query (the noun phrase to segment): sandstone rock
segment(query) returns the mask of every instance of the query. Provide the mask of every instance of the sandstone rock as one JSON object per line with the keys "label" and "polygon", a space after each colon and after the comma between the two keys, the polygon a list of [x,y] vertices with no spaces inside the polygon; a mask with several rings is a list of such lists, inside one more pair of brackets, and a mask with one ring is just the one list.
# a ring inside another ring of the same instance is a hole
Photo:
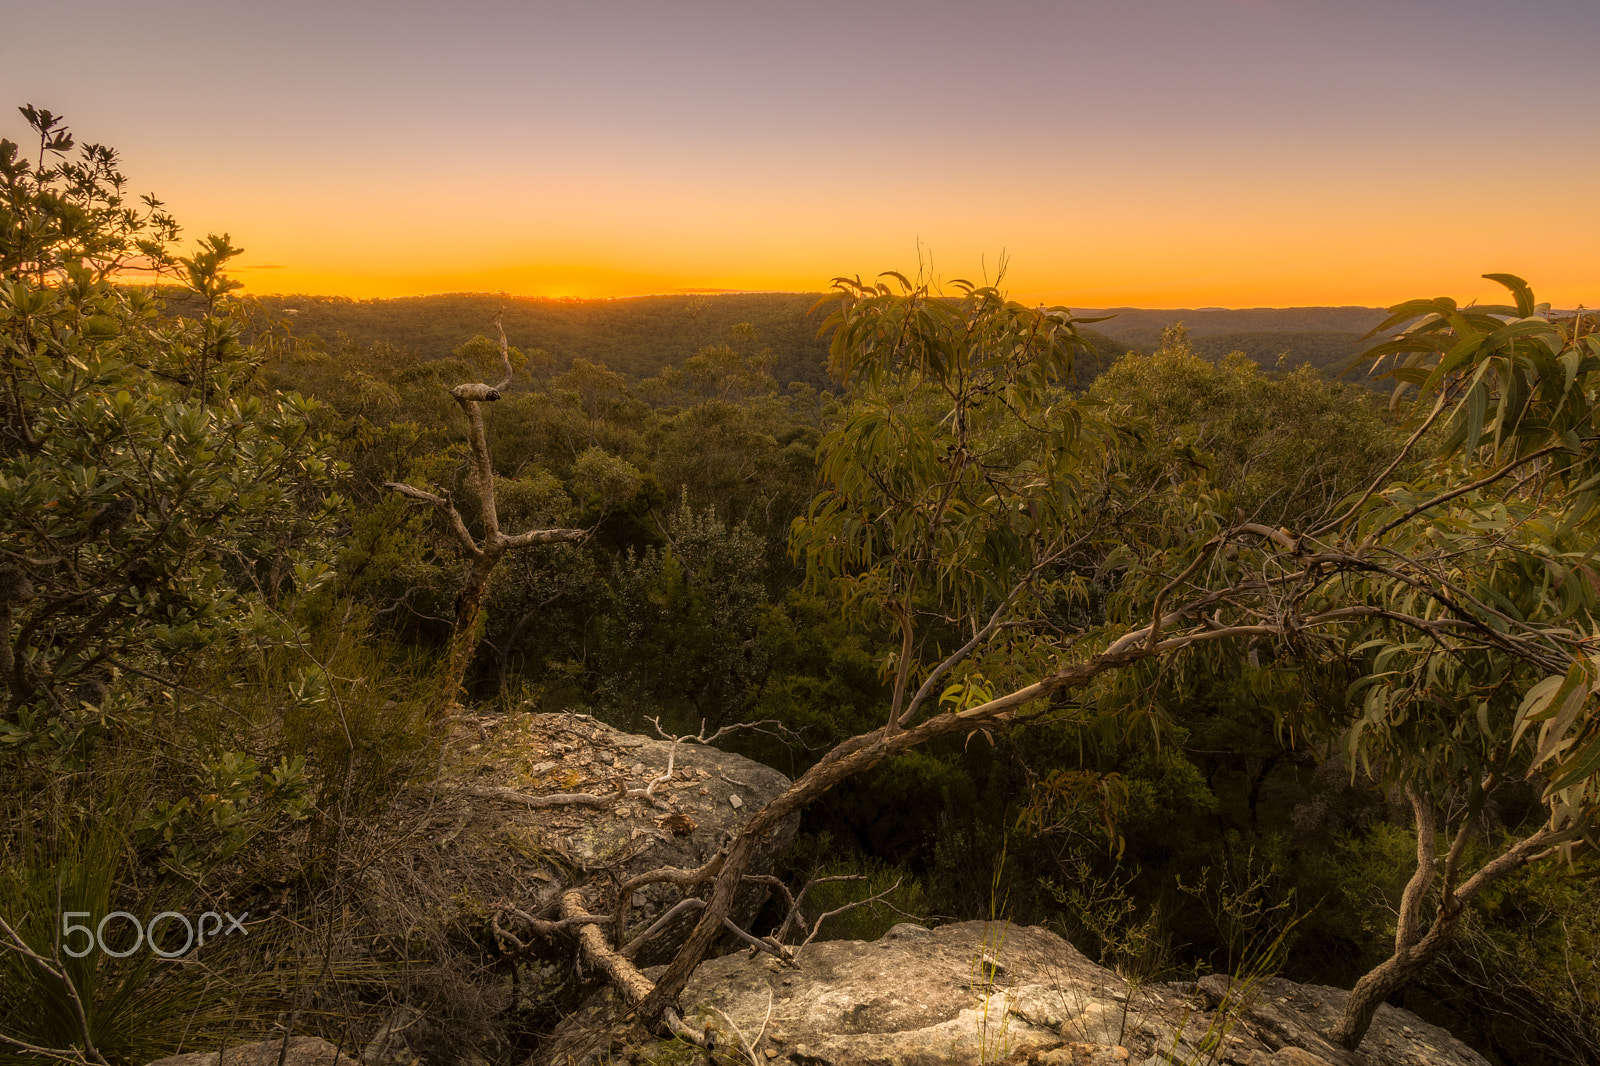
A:
{"label": "sandstone rock", "polygon": [[1124,1047],[1077,1043],[1069,1043],[1058,1047],[1028,1051],[1025,1058],[1013,1058],[1007,1062],[1024,1063],[1028,1066],[1125,1066],[1131,1057]]}
{"label": "sandstone rock", "polygon": [[359,1060],[340,1053],[337,1048],[320,1038],[309,1036],[290,1037],[286,1054],[282,1040],[269,1040],[226,1048],[222,1052],[214,1051],[186,1053],[155,1060],[148,1066],[279,1066],[280,1055],[284,1055],[283,1066],[362,1066]]}
{"label": "sandstone rock", "polygon": [[[727,1022],[752,1042],[767,1025],[757,1053],[780,1066],[977,1066],[1002,1062],[1046,1066],[1120,1066],[1206,1063],[1215,1066],[1487,1066],[1484,1060],[1445,1032],[1391,1006],[1381,1008],[1360,1055],[1348,1055],[1318,1035],[1338,1018],[1346,992],[1273,979],[1244,988],[1222,979],[1201,984],[1130,986],[1047,930],[970,921],[929,930],[903,923],[877,942],[839,941],[812,943],[791,967],[743,952],[703,963],[681,998],[687,1018],[720,1034],[718,1044],[739,1045]],[[575,1034],[590,1034],[588,1063],[652,1060],[666,1048],[631,1022],[619,1021],[615,997],[603,992],[563,1022],[556,1036],[568,1048],[584,1044]]]}
{"label": "sandstone rock", "polygon": [[[394,820],[410,832],[367,871],[369,906],[383,924],[392,924],[402,906],[421,912],[431,894],[481,923],[508,903],[532,914],[554,902],[561,890],[590,879],[619,879],[661,867],[699,868],[715,856],[726,839],[790,782],[782,773],[746,758],[714,748],[623,733],[585,714],[520,714],[469,723],[491,736],[448,767],[431,789],[406,797]],[[681,897],[681,890],[659,884],[636,893],[627,924],[631,930],[643,929]],[[687,912],[648,944],[637,957],[645,966],[669,958],[694,924],[696,914]],[[756,857],[757,866],[775,861],[791,841],[799,820],[796,815],[767,840]],[[735,905],[734,920],[747,925],[761,905],[768,889],[754,885]],[[599,796],[599,802],[544,805],[553,794]],[[415,927],[449,918],[407,913],[404,925]],[[654,785],[653,796],[629,795],[664,777],[671,759],[673,776]],[[566,966],[571,954],[563,947],[549,962]],[[745,802],[741,808],[728,803],[736,792]]]}
{"label": "sandstone rock", "polygon": [[[1245,1021],[1259,1032],[1262,1040],[1277,1048],[1292,1047],[1310,1051],[1332,1066],[1343,1066],[1346,1062],[1376,1066],[1447,1066],[1454,1063],[1486,1066],[1485,1060],[1448,1032],[1425,1022],[1407,1011],[1381,1004],[1358,1054],[1351,1057],[1319,1035],[1331,1029],[1342,1016],[1348,991],[1325,986],[1303,985],[1272,977],[1263,982]],[[1279,1066],[1280,1059],[1271,1059],[1272,1066]]]}
{"label": "sandstone rock", "polygon": [[1328,1066],[1325,1060],[1309,1052],[1299,1048],[1287,1047],[1280,1049],[1264,1060],[1266,1066]]}

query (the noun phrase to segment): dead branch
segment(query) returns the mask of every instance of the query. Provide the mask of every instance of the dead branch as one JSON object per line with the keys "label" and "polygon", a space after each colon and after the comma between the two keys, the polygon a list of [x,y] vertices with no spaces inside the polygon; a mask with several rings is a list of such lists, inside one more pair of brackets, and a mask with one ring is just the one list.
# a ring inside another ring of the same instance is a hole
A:
{"label": "dead branch", "polygon": [[[54,964],[33,950],[20,935],[4,919],[0,917],[0,931],[5,934],[5,941],[0,941],[0,946],[21,955],[43,973],[63,986],[69,998],[78,1029],[83,1041],[83,1056],[102,1066],[110,1066],[95,1046],[83,1003],[75,984],[67,974],[58,957]],[[76,1062],[76,1058],[58,1050],[38,1048],[4,1036],[5,1041],[27,1051]]]}
{"label": "dead branch", "polygon": [[[605,919],[587,912],[581,888],[562,893],[560,907],[563,920],[582,920],[578,926],[579,953],[587,965],[604,973],[630,1009],[637,1008],[654,989],[654,985],[627,959],[611,948],[599,926]],[[715,1047],[715,1038],[686,1024],[674,1007],[662,1011],[661,1019],[668,1029],[681,1038],[709,1050]]]}
{"label": "dead branch", "polygon": [[614,921],[615,937],[620,943],[625,932],[627,914],[634,891],[649,884],[666,883],[687,887],[705,882],[716,876],[721,869],[726,854],[724,850],[704,866],[696,870],[686,870],[675,867],[662,867],[636,876],[623,883],[618,890],[618,900]]}
{"label": "dead branch", "polygon": [[512,382],[514,375],[509,356],[509,348],[503,325],[504,308],[496,312],[493,322],[498,334],[504,373],[503,379],[496,385],[492,387],[494,391],[499,392],[505,390]]}
{"label": "dead branch", "polygon": [[796,954],[785,945],[779,944],[769,938],[758,938],[741,928],[729,918],[723,918],[723,925],[725,929],[747,944],[754,951],[769,954],[786,964],[792,964]]}
{"label": "dead branch", "polygon": [[643,945],[660,933],[674,918],[687,911],[703,908],[706,901],[695,897],[687,897],[681,900],[660,917],[645,930],[637,935],[621,949],[621,954],[631,960]]}
{"label": "dead branch", "polygon": [[618,796],[601,796],[585,793],[562,793],[537,796],[531,796],[511,788],[495,786],[444,785],[435,784],[429,786],[432,790],[442,792],[455,792],[520,804],[531,809],[541,809],[559,806],[581,806],[599,809],[607,807],[618,800]]}
{"label": "dead branch", "polygon": [[582,889],[570,889],[560,896],[560,913],[562,920],[572,922],[576,928],[580,952],[586,965],[604,973],[630,1007],[635,1006],[647,996],[654,986],[631,962],[613,949],[598,926],[606,920],[587,911]]}
{"label": "dead branch", "polygon": [[791,925],[798,924],[801,928],[805,928],[804,915],[800,908],[800,903],[783,880],[773,875],[747,874],[741,879],[747,883],[756,883],[769,885],[782,893],[787,904],[784,920],[770,938],[781,943],[787,935]]}
{"label": "dead branch", "polygon": [[758,1055],[759,1046],[763,1038],[773,1010],[773,994],[769,988],[769,1005],[761,1028],[753,1041],[747,1040],[742,1032],[729,1016],[714,1005],[711,1009],[723,1020],[739,1043],[740,1048],[752,1066],[766,1066],[765,1060]]}
{"label": "dead branch", "polygon": [[648,718],[660,737],[674,742],[695,743],[708,746],[725,737],[748,731],[762,733],[777,737],[781,740],[799,743],[804,747],[802,737],[777,720],[767,719],[745,723],[733,723],[721,727],[707,737],[703,718],[700,732],[696,734],[675,735],[667,733],[661,725],[658,716]]}
{"label": "dead branch", "polygon": [[[631,961],[643,945],[661,933],[674,918],[685,912],[705,908],[706,901],[696,897],[685,897],[621,949],[620,954]],[[770,954],[785,963],[792,962],[793,955],[787,947],[768,938],[759,938],[740,927],[729,918],[725,918],[722,923],[725,929],[754,949]]]}
{"label": "dead branch", "polygon": [[490,921],[491,929],[504,952],[504,943],[510,943],[513,949],[506,954],[514,957],[527,953],[530,949],[526,943],[502,924],[502,917],[513,917],[524,923],[536,934],[547,939],[553,939],[564,936],[585,925],[600,924],[606,920],[603,916],[591,915],[580,915],[553,921],[536,917],[514,906],[507,906],[499,909],[492,915]]}
{"label": "dead branch", "polygon": [[908,918],[916,918],[887,902],[887,897],[900,888],[903,878],[897,878],[894,884],[888,888],[870,897],[849,903],[819,916],[805,939],[794,951],[795,959],[818,934],[825,923],[829,919],[860,907],[882,903],[898,914]]}
{"label": "dead branch", "polygon": [[478,502],[483,528],[481,543],[473,537],[458,509],[447,496],[428,492],[400,482],[384,482],[386,488],[438,509],[447,519],[459,545],[472,564],[456,600],[456,618],[449,651],[448,668],[433,710],[439,714],[455,702],[476,644],[475,626],[491,573],[506,552],[535,544],[579,541],[588,537],[588,531],[572,529],[533,530],[508,536],[500,530],[494,487],[493,468],[480,404],[499,400],[501,390],[509,386],[513,378],[503,326],[497,315],[505,377],[496,387],[478,383],[461,384],[450,390],[467,419],[470,456],[469,484]]}

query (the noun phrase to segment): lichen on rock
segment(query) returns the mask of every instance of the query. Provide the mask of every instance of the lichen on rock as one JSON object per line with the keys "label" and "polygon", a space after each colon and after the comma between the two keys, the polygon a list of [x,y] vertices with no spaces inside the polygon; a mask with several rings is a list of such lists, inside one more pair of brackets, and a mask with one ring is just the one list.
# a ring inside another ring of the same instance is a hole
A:
{"label": "lichen on rock", "polygon": [[[742,952],[702,963],[683,994],[684,1011],[720,1034],[718,1043],[732,1047],[760,1036],[759,1055],[778,1066],[985,1066],[1000,1063],[1043,1066],[1191,1066],[1488,1066],[1482,1058],[1445,1032],[1395,1008],[1382,1007],[1362,1053],[1346,1054],[1319,1037],[1342,1009],[1344,992],[1269,978],[1242,992],[1220,977],[1195,984],[1130,985],[1048,930],[999,922],[967,922],[927,929],[904,923],[877,941],[815,941],[790,965]],[[563,1022],[556,1039],[592,1050],[585,1062],[653,1062],[670,1047],[619,1015],[615,996],[603,991]],[[1242,1009],[1230,1009],[1241,994],[1247,996]]]}

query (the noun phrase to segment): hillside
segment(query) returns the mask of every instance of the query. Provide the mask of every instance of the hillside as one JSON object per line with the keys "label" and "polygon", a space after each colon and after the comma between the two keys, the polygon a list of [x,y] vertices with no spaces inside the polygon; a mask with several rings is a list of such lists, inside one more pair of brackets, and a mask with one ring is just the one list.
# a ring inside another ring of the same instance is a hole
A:
{"label": "hillside", "polygon": [[815,334],[822,315],[808,315],[819,294],[764,293],[752,294],[657,296],[618,300],[557,300],[490,294],[448,294],[398,299],[368,300],[318,296],[262,296],[262,304],[293,314],[296,333],[329,341],[341,332],[366,343],[383,342],[418,351],[429,359],[445,356],[471,336],[488,333],[495,312],[505,309],[504,326],[512,344],[527,349],[541,348],[552,355],[555,369],[566,369],[577,357],[605,365],[635,381],[656,374],[666,366],[682,362],[704,346],[730,342],[732,326],[747,322],[758,328],[758,346],[772,349],[776,357],[773,374],[782,383],[802,380],[819,387],[825,384],[826,344]]}

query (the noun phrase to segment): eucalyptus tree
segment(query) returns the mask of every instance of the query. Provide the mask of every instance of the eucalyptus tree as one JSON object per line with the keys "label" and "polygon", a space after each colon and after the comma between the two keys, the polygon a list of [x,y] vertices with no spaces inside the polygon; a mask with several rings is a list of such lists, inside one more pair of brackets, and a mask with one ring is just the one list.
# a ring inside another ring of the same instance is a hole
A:
{"label": "eucalyptus tree", "polygon": [[[1445,299],[1400,304],[1384,329],[1420,321],[1373,352],[1399,361],[1388,373],[1420,394],[1409,436],[1375,477],[1298,529],[1252,521],[1207,480],[1207,457],[1190,443],[1156,440],[1122,410],[1064,388],[1080,340],[1069,311],[1018,307],[993,289],[967,286],[950,299],[895,274],[877,284],[837,280],[830,369],[856,390],[856,405],[818,450],[824,488],[794,527],[791,548],[816,578],[842,582],[851,611],[881,619],[894,635],[881,657],[892,691],[880,728],[840,743],[753,817],[705,869],[657,871],[624,886],[627,893],[650,881],[712,887],[695,930],[663,975],[647,981],[608,947],[582,892],[564,893],[558,928],[587,927],[580,946],[642,1015],[692,1037],[675,1000],[721,930],[759,842],[786,818],[846,779],[926,741],[1043,717],[1087,729],[1103,685],[1123,667],[1257,642],[1281,658],[1345,658],[1363,667],[1359,714],[1348,720],[1296,724],[1340,731],[1354,759],[1409,796],[1418,822],[1419,867],[1406,894],[1393,958],[1359,981],[1335,1039],[1357,1046],[1377,1004],[1447,944],[1463,906],[1516,866],[1600,845],[1600,720],[1590,561],[1599,470],[1594,419],[1600,348],[1582,323],[1554,323],[1519,279],[1494,275],[1515,293],[1516,305],[1464,309]],[[1545,823],[1527,836],[1495,845],[1475,870],[1465,866],[1483,800],[1500,782],[1531,775],[1543,785]],[[1447,856],[1434,871],[1439,809],[1449,812]],[[1435,877],[1443,883],[1426,922]]]}
{"label": "eucalyptus tree", "polygon": [[[1515,298],[1514,304],[1461,308],[1446,297],[1399,304],[1379,330],[1411,325],[1369,354],[1389,366],[1397,401],[1416,388],[1418,413],[1405,453],[1431,435],[1437,442],[1432,470],[1412,481],[1373,486],[1336,521],[1312,530],[1357,597],[1324,580],[1316,589],[1328,612],[1362,620],[1341,635],[1346,646],[1365,656],[1358,711],[1343,733],[1349,756],[1403,792],[1412,808],[1417,838],[1417,865],[1400,901],[1393,954],[1356,984],[1334,1038],[1347,1049],[1358,1047],[1378,1005],[1438,957],[1454,935],[1465,908],[1496,881],[1528,862],[1595,854],[1600,845],[1600,637],[1593,614],[1600,575],[1592,565],[1600,496],[1600,426],[1595,425],[1600,386],[1600,339],[1580,315],[1555,319],[1519,277],[1492,274]],[[1531,780],[1541,789],[1544,821],[1529,834],[1472,845],[1486,833],[1485,804],[1499,787]]]}

